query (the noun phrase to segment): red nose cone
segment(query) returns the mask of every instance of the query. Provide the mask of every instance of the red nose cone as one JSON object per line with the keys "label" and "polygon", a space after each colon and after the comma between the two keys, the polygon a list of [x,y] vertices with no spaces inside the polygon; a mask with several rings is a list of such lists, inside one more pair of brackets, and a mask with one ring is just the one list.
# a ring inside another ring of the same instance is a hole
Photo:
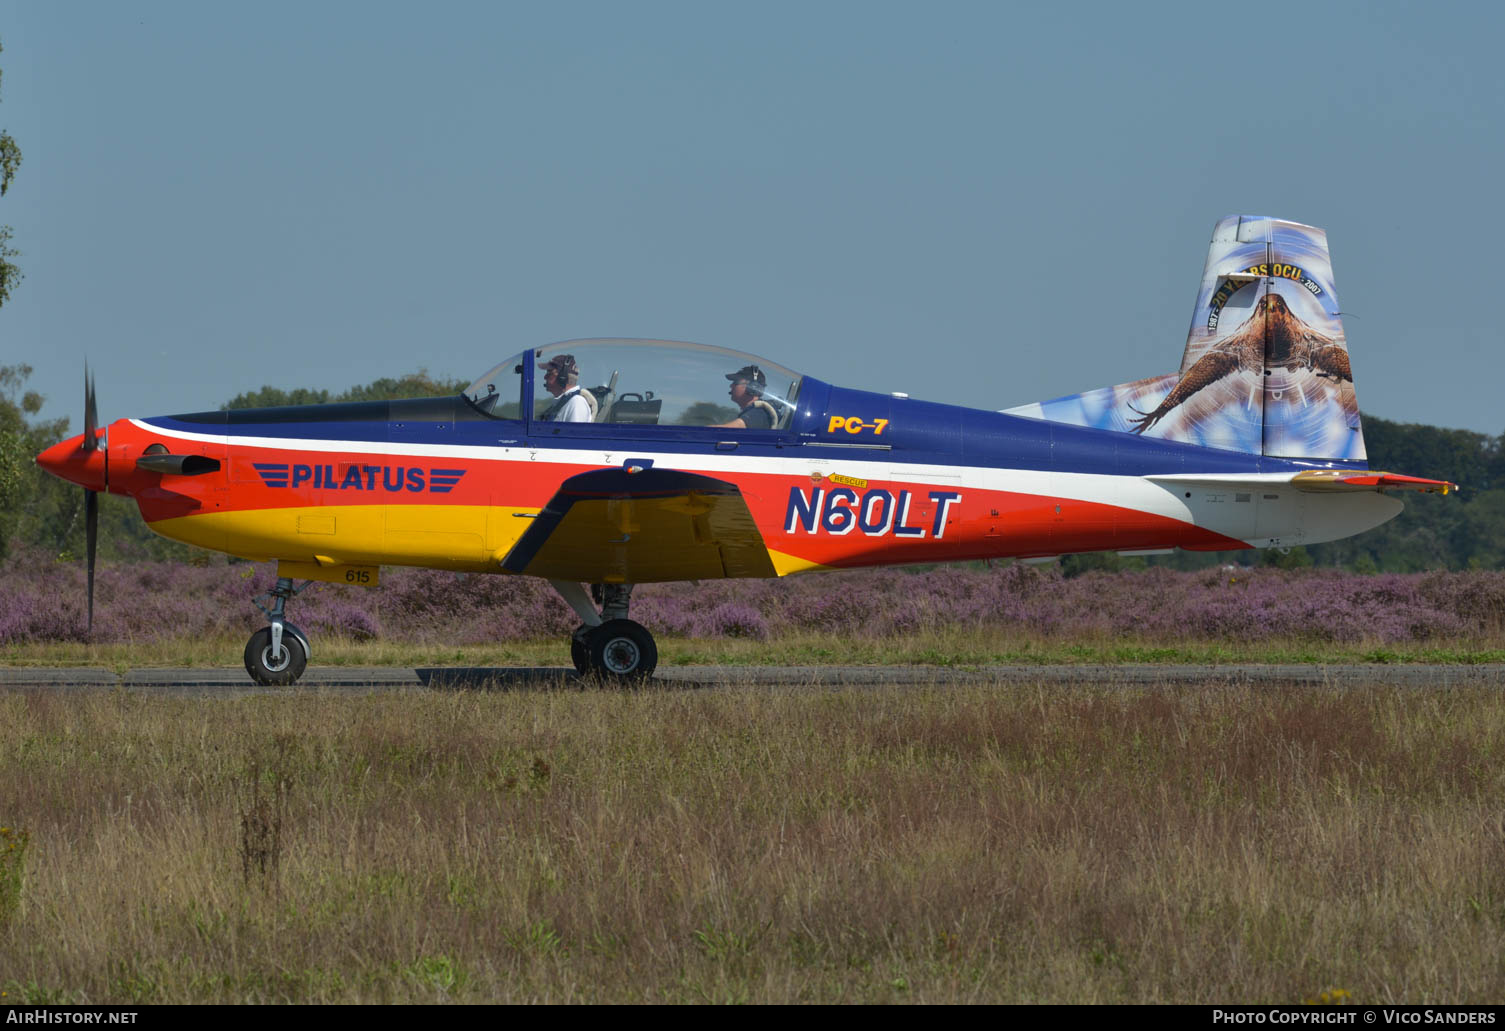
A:
{"label": "red nose cone", "polygon": [[101,447],[86,453],[82,448],[84,438],[82,434],[47,449],[36,457],[37,463],[49,473],[94,491],[104,491],[107,486],[106,463],[106,451]]}

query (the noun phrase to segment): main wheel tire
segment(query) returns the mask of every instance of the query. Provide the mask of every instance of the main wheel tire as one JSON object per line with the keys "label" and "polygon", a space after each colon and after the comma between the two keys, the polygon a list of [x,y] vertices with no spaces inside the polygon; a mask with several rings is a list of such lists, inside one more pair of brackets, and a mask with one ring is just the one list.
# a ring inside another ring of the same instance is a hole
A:
{"label": "main wheel tire", "polygon": [[629,619],[613,619],[592,630],[587,639],[590,672],[606,680],[621,682],[635,682],[651,676],[657,664],[657,650],[653,637],[646,628]]}
{"label": "main wheel tire", "polygon": [[570,648],[572,662],[578,674],[586,675],[590,667],[590,653],[587,641],[589,629],[585,624],[581,624],[570,637]]}
{"label": "main wheel tire", "polygon": [[308,658],[302,642],[292,633],[284,632],[281,641],[282,652],[276,656],[272,655],[272,639],[270,626],[259,630],[252,635],[245,648],[244,657],[245,667],[254,681],[265,686],[283,686],[295,683],[305,670]]}

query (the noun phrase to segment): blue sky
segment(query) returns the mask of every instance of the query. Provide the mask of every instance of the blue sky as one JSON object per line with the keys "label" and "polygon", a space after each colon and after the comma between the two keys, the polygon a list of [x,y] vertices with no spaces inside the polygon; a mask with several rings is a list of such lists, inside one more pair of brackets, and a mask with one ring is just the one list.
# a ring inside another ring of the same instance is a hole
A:
{"label": "blue sky", "polygon": [[0,219],[13,227],[26,279],[0,314],[0,363],[29,362],[50,414],[80,418],[83,360],[96,371],[103,419],[209,408],[258,385],[342,387],[419,368],[467,379],[521,348],[578,336],[658,336],[740,348],[842,384],[996,409],[1176,369],[1213,225],[1225,213],[1269,214],[1326,227],[1363,411],[1388,418],[1503,432],[1494,198],[1505,171],[1505,76],[1499,75],[1500,5],[1077,5],[816,3],[210,4],[0,3],[0,119],[26,154]]}

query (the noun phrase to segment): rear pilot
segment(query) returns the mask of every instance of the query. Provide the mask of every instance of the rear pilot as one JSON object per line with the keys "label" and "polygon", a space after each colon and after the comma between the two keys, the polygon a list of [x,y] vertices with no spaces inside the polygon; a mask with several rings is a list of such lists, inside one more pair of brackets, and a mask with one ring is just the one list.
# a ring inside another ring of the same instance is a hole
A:
{"label": "rear pilot", "polygon": [[762,399],[767,377],[757,365],[748,365],[724,377],[732,383],[728,396],[741,408],[737,416],[723,424],[714,424],[712,428],[753,429],[773,429],[777,420],[777,414],[772,405]]}

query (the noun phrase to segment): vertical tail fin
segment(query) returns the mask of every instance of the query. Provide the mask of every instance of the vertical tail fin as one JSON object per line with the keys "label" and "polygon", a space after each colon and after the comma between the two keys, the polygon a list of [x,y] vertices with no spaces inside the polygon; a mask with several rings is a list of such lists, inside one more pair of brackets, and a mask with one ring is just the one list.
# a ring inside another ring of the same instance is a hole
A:
{"label": "vertical tail fin", "polygon": [[1326,233],[1318,228],[1270,218],[1230,216],[1219,221],[1213,235],[1177,384],[1146,417],[1141,433],[1183,404],[1186,410],[1173,425],[1203,421],[1220,424],[1226,447],[1274,456],[1331,459],[1363,459],[1365,455],[1352,374],[1335,290]]}
{"label": "vertical tail fin", "polygon": [[1265,217],[1227,216],[1215,226],[1179,372],[1015,409],[1012,413],[1119,430],[1159,438],[1270,456],[1363,461],[1365,452],[1352,376],[1324,230]]}

